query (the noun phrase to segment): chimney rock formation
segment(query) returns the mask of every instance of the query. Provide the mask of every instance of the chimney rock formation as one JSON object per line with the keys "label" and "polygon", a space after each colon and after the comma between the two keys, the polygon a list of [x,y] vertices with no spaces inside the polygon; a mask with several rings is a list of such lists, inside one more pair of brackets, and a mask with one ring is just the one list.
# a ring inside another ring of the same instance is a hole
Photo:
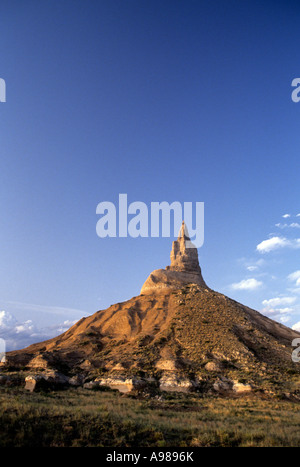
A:
{"label": "chimney rock formation", "polygon": [[[203,394],[230,395],[255,390],[254,396],[261,394],[265,397],[288,397],[299,402],[300,367],[291,360],[292,340],[300,337],[299,333],[207,287],[202,277],[196,248],[191,244],[184,222],[177,240],[173,242],[171,254],[171,266],[153,271],[142,287],[141,294],[124,302],[115,304],[80,320],[64,333],[47,341],[31,345],[27,348],[7,353],[4,372],[12,368],[29,372],[26,381],[26,389],[34,390],[36,383],[61,386],[66,384],[91,388],[111,387],[122,392],[142,391],[143,397],[147,394],[157,395],[157,391],[196,391]],[[59,374],[63,367],[66,375]]]}
{"label": "chimney rock formation", "polygon": [[207,288],[202,276],[198,258],[197,248],[191,243],[186,225],[183,220],[177,241],[173,241],[170,257],[171,261],[171,265],[166,267],[166,269],[160,269],[153,271],[145,282],[141,290],[141,294],[155,293],[167,288],[170,289],[180,289],[186,284],[195,284]]}

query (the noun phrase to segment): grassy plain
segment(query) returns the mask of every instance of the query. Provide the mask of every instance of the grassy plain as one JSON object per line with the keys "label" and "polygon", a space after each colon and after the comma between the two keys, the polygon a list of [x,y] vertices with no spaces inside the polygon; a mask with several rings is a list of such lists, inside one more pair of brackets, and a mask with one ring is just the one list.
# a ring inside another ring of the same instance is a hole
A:
{"label": "grassy plain", "polygon": [[0,388],[0,447],[17,446],[70,446],[149,447],[246,446],[300,446],[300,404],[280,399],[262,399],[252,396],[240,398],[218,398],[179,394],[165,394],[161,397],[142,400],[122,395],[114,391],[95,391],[80,389],[53,392],[29,393],[20,388]]}

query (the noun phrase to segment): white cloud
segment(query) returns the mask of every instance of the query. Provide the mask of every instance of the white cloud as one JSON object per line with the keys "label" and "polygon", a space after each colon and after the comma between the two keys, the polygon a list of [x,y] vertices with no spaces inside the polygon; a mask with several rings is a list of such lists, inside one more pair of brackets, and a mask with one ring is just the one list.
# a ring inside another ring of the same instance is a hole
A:
{"label": "white cloud", "polygon": [[286,304],[290,305],[295,303],[297,297],[276,297],[276,298],[265,300],[262,302],[265,307],[261,311],[263,314],[283,323],[287,323],[291,319],[291,315],[296,311],[294,307],[286,306],[280,307],[280,305],[286,305]]}
{"label": "white cloud", "polygon": [[276,308],[266,307],[261,310],[262,313],[268,316],[272,316],[272,318],[276,317],[280,317],[282,315],[286,315],[290,314],[294,312],[294,308],[289,307],[281,308]]}
{"label": "white cloud", "polygon": [[1,312],[0,310],[0,328],[5,329],[5,328],[9,328],[13,326],[17,323],[17,321],[13,316],[12,314],[6,311],[2,310]]}
{"label": "white cloud", "polygon": [[290,305],[294,303],[298,299],[295,297],[291,297],[285,296],[287,297],[278,297],[267,300],[263,300],[262,304],[267,307],[271,307],[271,308],[280,306],[281,305]]}
{"label": "white cloud", "polygon": [[262,258],[261,258],[257,260],[247,260],[249,261],[242,260],[245,262],[245,266],[247,270],[251,272],[255,270],[257,270],[261,267],[265,265],[265,260]]}
{"label": "white cloud", "polygon": [[17,334],[25,332],[32,333],[34,330],[34,326],[32,320],[28,320],[23,323],[24,324],[19,324],[15,326],[16,335]]}
{"label": "white cloud", "polygon": [[55,330],[56,334],[54,335],[57,335],[65,332],[79,320],[72,320],[74,321],[67,320],[63,322],[64,323],[57,326],[52,327],[51,329]]}
{"label": "white cloud", "polygon": [[300,321],[296,323],[292,326],[293,331],[294,330],[300,332]]}
{"label": "white cloud", "polygon": [[295,283],[296,286],[300,286],[300,270],[298,270],[288,275],[288,279],[291,281],[295,281],[296,285]]}
{"label": "white cloud", "polygon": [[248,270],[252,272],[253,271],[258,269],[258,266],[248,266],[247,269]]}
{"label": "white cloud", "polygon": [[300,224],[296,222],[292,222],[294,223],[286,224],[287,223],[283,224],[279,223],[275,224],[275,226],[282,229],[291,228],[300,228]]}
{"label": "white cloud", "polygon": [[279,237],[275,236],[267,240],[262,241],[261,243],[257,245],[256,249],[261,253],[265,253],[281,248],[285,247],[294,248],[300,248],[300,239],[295,239],[289,240],[284,237]]}
{"label": "white cloud", "polygon": [[290,319],[290,317],[288,316],[282,316],[279,318],[280,320],[283,324],[288,322]]}
{"label": "white cloud", "polygon": [[278,308],[277,310],[280,314],[291,313],[294,311],[294,308],[288,307],[284,307],[286,308]]}
{"label": "white cloud", "polygon": [[31,320],[27,320],[23,322],[18,322],[12,314],[6,311],[0,311],[0,337],[5,340],[7,351],[24,348],[33,343],[40,342],[56,336],[68,330],[78,320],[70,321],[68,320],[53,326],[49,326],[44,328],[37,328]]}
{"label": "white cloud", "polygon": [[287,246],[288,242],[288,240],[284,238],[276,237],[272,237],[271,239],[265,240],[258,244],[256,248],[259,252],[263,253],[265,252],[269,252],[275,249],[277,249],[281,247]]}
{"label": "white cloud", "polygon": [[258,281],[254,278],[250,278],[240,281],[239,283],[235,283],[231,285],[232,289],[237,290],[254,290],[258,288],[264,284],[260,281]]}
{"label": "white cloud", "polygon": [[294,306],[296,307],[286,306],[283,305],[292,305],[296,302],[297,298],[295,297],[291,297],[285,296],[287,297],[278,297],[271,299],[262,301],[262,304],[266,307],[261,310],[263,314],[283,323],[287,322],[291,319],[291,315],[297,311],[297,305]]}
{"label": "white cloud", "polygon": [[285,214],[281,217],[286,218],[288,218],[292,215],[289,214]]}

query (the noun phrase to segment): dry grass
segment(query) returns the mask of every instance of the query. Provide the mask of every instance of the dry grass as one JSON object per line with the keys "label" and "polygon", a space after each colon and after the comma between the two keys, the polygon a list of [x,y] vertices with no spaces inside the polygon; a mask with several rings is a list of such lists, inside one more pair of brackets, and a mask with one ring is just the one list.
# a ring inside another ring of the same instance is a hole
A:
{"label": "dry grass", "polygon": [[128,446],[245,446],[300,446],[300,405],[289,401],[273,400],[262,400],[257,398],[241,399],[201,398],[190,395],[167,395],[161,400],[138,400],[123,396],[114,392],[90,391],[81,389],[58,392],[29,394],[20,389],[2,388],[0,392],[0,446],[111,446],[115,447]]}

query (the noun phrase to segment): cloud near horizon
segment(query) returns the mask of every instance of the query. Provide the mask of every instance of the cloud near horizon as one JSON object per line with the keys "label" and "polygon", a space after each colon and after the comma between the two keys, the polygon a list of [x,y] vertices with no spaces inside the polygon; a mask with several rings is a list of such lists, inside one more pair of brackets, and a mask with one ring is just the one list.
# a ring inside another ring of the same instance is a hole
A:
{"label": "cloud near horizon", "polygon": [[300,321],[296,323],[292,326],[293,331],[294,330],[300,332]]}
{"label": "cloud near horizon", "polygon": [[275,297],[268,300],[263,300],[262,303],[265,307],[260,311],[265,315],[271,317],[272,319],[276,319],[284,323],[290,320],[291,316],[295,312],[295,308],[290,305],[295,305],[296,300],[297,302],[297,297],[291,297],[287,296],[285,297]]}
{"label": "cloud near horizon", "polygon": [[284,296],[286,297],[277,297],[270,299],[261,301],[264,307],[261,311],[264,315],[281,322],[286,323],[290,320],[291,316],[295,311],[294,307],[287,305],[294,305],[297,299],[296,297]]}
{"label": "cloud near horizon", "polygon": [[233,283],[230,287],[234,290],[254,290],[262,286],[264,284],[260,281],[258,281],[254,278],[250,278],[241,281],[237,283]]}
{"label": "cloud near horizon", "polygon": [[16,318],[9,312],[2,310],[0,313],[0,338],[4,339],[6,343],[6,350],[8,351],[22,349],[34,343],[40,342],[57,336],[68,330],[71,326],[79,320],[66,320],[62,323],[61,323],[43,328],[38,328],[30,319],[23,322],[18,322]]}
{"label": "cloud near horizon", "polygon": [[263,300],[262,304],[267,307],[274,307],[284,305],[290,305],[295,303],[297,299],[296,297],[292,297],[286,296],[284,297],[277,297],[267,300]]}

